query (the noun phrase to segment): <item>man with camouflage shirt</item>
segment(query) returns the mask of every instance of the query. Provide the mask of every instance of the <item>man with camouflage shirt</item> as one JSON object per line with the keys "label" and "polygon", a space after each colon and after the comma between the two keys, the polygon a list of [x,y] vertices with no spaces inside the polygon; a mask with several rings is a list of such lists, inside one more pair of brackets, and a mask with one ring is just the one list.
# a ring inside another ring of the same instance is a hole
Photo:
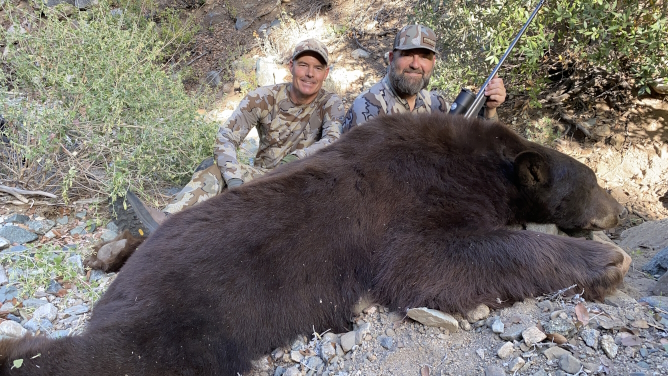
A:
{"label": "man with camouflage shirt", "polygon": [[[144,227],[144,234],[150,233],[164,218],[166,213],[175,213],[217,195],[225,188],[236,187],[261,175],[283,163],[287,163],[307,156],[328,145],[340,137],[342,131],[341,124],[344,113],[343,103],[337,95],[323,90],[322,86],[329,72],[328,63],[328,52],[324,44],[314,39],[307,39],[298,44],[289,63],[292,82],[257,88],[244,98],[228,120],[220,127],[214,147],[215,163],[195,173],[192,179],[160,213],[145,205],[130,191],[126,197]],[[257,128],[260,142],[253,166],[241,164],[237,157],[236,150],[253,127]]]}
{"label": "man with camouflage shirt", "polygon": [[[401,29],[395,38],[392,51],[389,52],[389,62],[388,72],[382,80],[358,96],[354,101],[346,115],[343,124],[343,131],[345,132],[356,126],[360,125],[372,118],[382,114],[413,113],[419,114],[437,112],[448,112],[451,104],[439,93],[425,90],[429,82],[436,59],[436,35],[430,28],[420,25],[408,25]],[[506,93],[502,78],[495,77],[486,88],[485,95],[489,97],[486,103],[484,118],[492,120],[497,120],[496,108],[505,101]]]}

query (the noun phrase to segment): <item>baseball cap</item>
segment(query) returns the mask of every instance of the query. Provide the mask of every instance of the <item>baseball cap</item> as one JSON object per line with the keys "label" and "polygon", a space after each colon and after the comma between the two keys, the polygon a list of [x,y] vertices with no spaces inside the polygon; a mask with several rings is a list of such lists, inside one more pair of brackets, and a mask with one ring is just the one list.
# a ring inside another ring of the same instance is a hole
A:
{"label": "baseball cap", "polygon": [[300,42],[296,45],[292,58],[292,60],[296,59],[300,55],[305,52],[310,51],[314,52],[321,56],[325,60],[325,65],[329,65],[328,62],[328,53],[327,49],[323,43],[315,39],[307,39]]}
{"label": "baseball cap", "polygon": [[436,46],[436,36],[434,32],[431,28],[421,25],[408,25],[403,27],[397,34],[394,41],[393,49],[398,50],[408,50],[412,49],[423,48],[437,53]]}

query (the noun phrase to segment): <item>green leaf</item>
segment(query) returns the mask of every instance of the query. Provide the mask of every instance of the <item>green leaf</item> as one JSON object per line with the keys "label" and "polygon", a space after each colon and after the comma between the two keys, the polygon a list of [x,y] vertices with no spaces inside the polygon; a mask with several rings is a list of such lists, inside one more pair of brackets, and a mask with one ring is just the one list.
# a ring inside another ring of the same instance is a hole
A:
{"label": "green leaf", "polygon": [[11,368],[11,369],[15,368],[19,368],[21,367],[23,363],[23,359],[15,359]]}

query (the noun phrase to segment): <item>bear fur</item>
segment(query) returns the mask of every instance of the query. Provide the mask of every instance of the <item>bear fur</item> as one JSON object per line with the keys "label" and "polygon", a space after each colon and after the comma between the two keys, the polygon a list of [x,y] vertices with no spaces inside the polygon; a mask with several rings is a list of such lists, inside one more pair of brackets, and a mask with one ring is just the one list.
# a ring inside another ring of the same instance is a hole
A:
{"label": "bear fur", "polygon": [[[297,335],[328,330],[347,331],[356,304],[363,298],[399,311],[422,306],[449,312],[464,313],[482,303],[495,307],[576,285],[587,299],[601,299],[622,281],[624,256],[612,246],[593,241],[509,229],[505,226],[527,222],[554,223],[563,228],[600,229],[615,226],[625,210],[598,185],[593,171],[570,157],[521,138],[503,125],[442,115],[419,116],[397,115],[375,118],[309,158],[284,165],[269,174],[170,217],[134,252],[94,309],[84,334],[54,340],[36,337],[0,341],[0,375],[234,375],[250,370],[251,361],[295,339]],[[20,368],[10,369],[14,358],[25,360]]]}

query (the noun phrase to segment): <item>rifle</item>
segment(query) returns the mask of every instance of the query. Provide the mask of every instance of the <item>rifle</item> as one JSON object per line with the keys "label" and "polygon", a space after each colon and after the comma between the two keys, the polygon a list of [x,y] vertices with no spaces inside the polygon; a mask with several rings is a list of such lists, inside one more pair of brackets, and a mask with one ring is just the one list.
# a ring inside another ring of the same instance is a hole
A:
{"label": "rifle", "polygon": [[490,75],[480,89],[477,95],[474,95],[473,92],[465,88],[462,89],[460,93],[452,104],[448,114],[459,115],[463,114],[465,118],[470,118],[479,114],[487,99],[484,95],[485,89],[497,73],[499,69],[514,47],[526,30],[546,0],[541,0],[530,16],[528,20],[514,39]]}

